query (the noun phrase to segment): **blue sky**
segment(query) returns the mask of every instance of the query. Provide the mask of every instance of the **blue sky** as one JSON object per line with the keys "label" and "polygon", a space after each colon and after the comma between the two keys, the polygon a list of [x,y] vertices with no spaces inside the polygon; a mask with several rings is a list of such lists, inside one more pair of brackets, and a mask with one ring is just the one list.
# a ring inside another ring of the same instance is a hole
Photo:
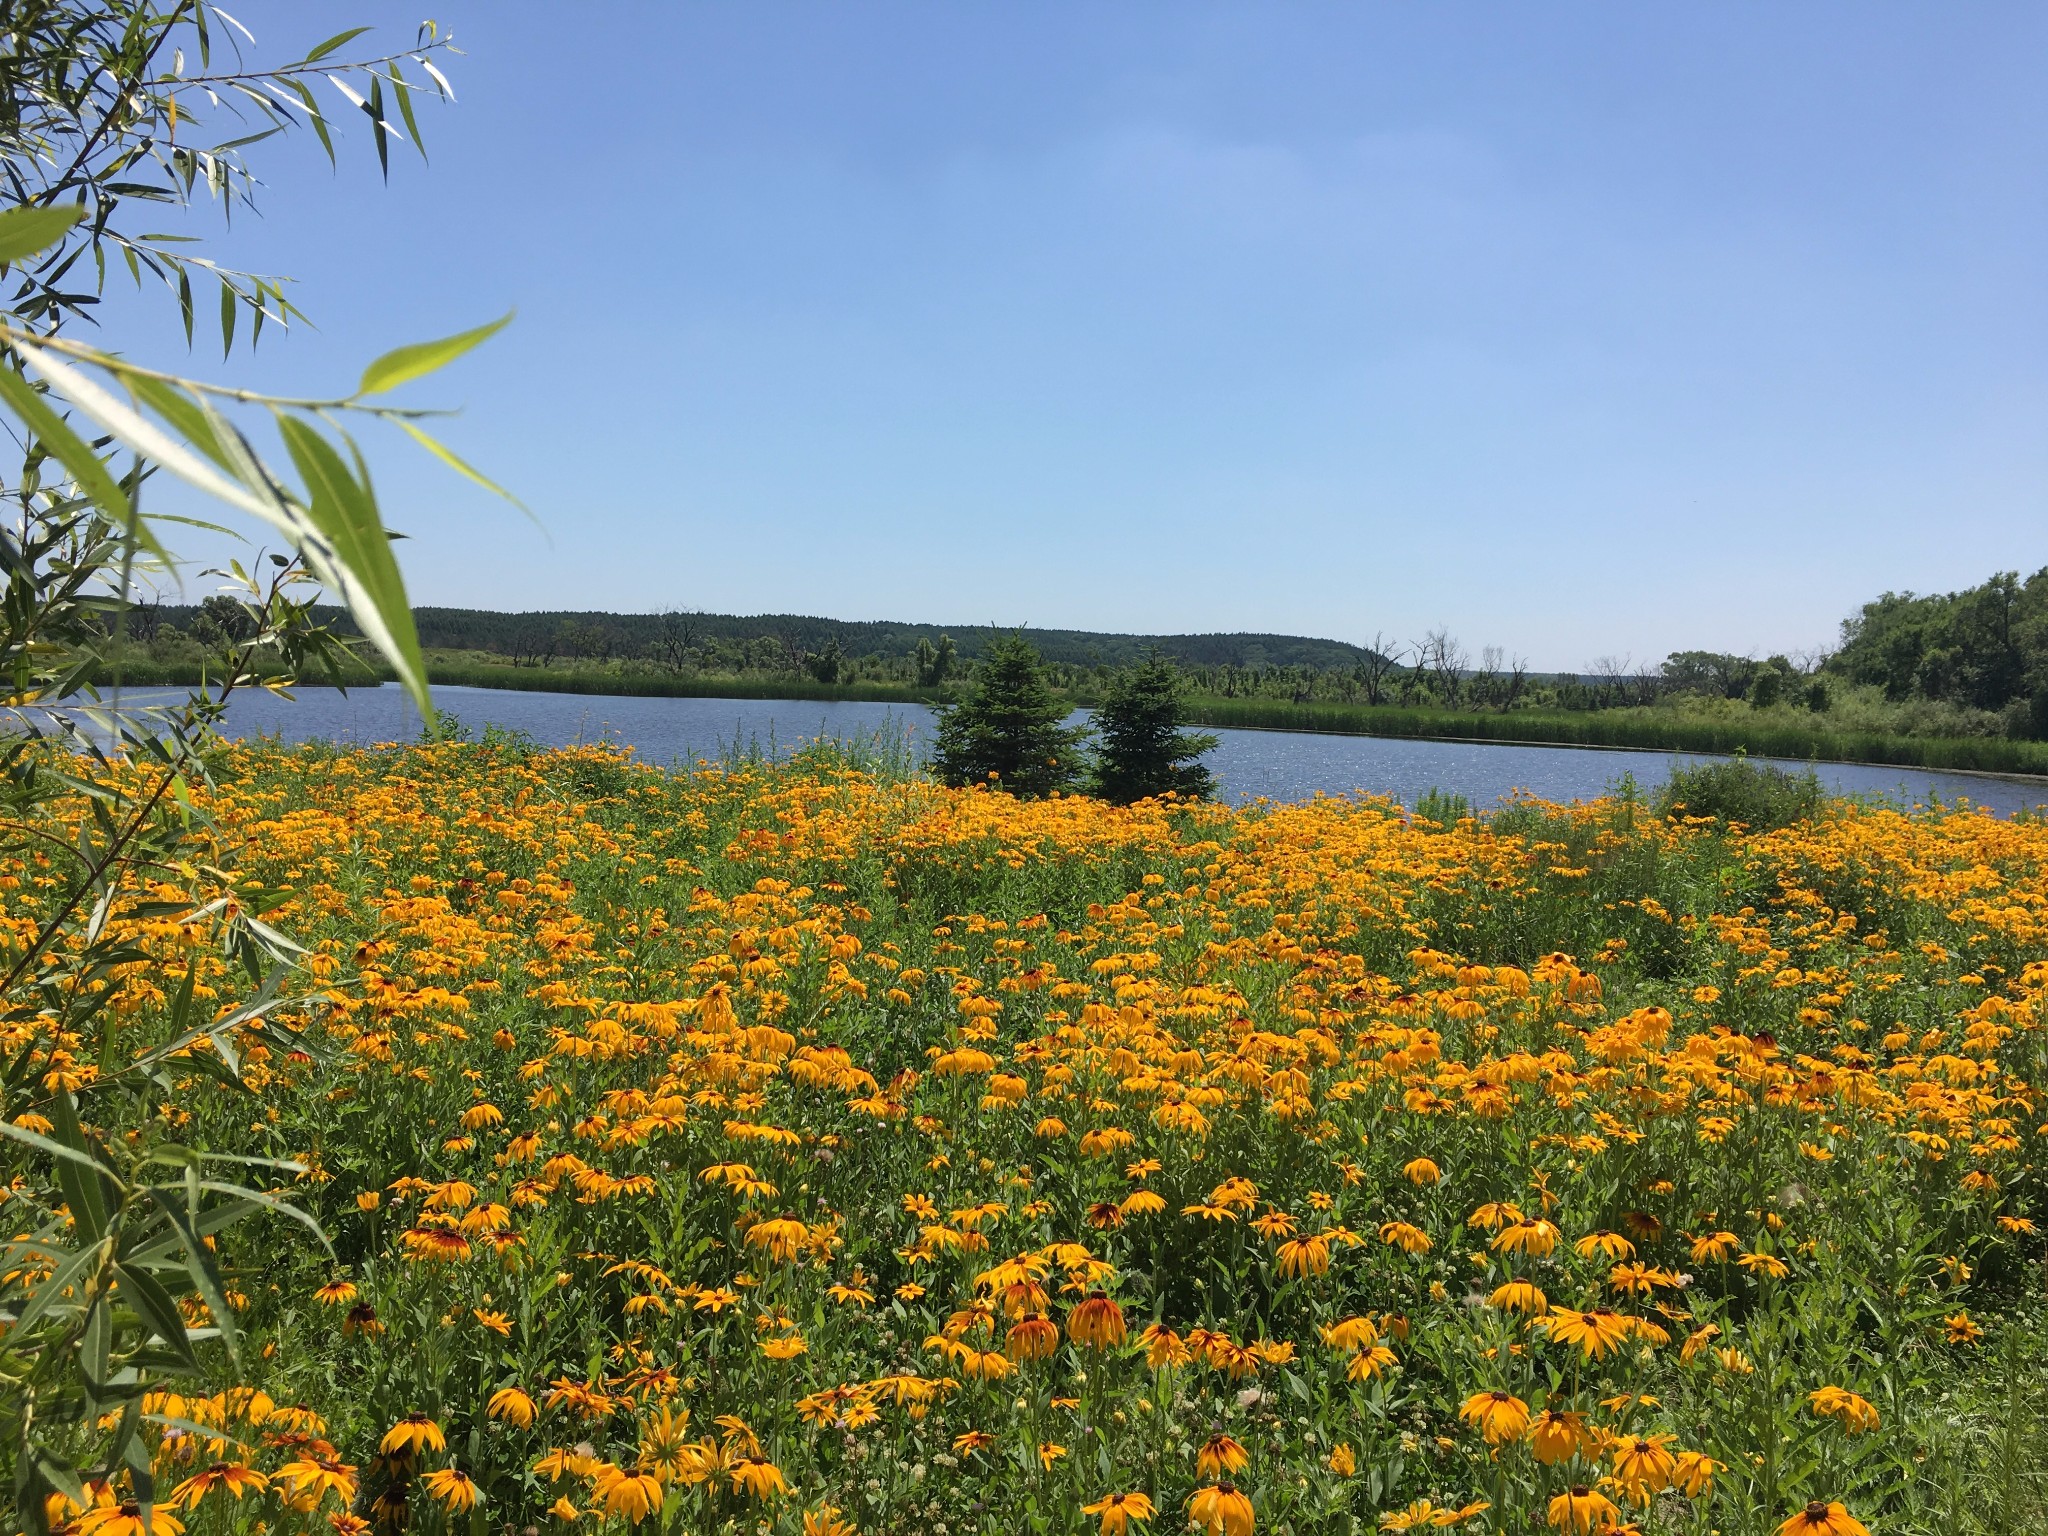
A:
{"label": "blue sky", "polygon": [[[263,217],[237,223],[220,257],[293,276],[316,325],[211,375],[325,389],[386,347],[519,310],[512,330],[420,391],[464,410],[447,437],[532,505],[547,534],[390,443],[374,459],[416,601],[496,607],[690,608],[1148,631],[1254,629],[1408,639],[1437,624],[1553,669],[1695,645],[1755,652],[1824,646],[1853,606],[1884,588],[1942,589],[2048,563],[2048,106],[2038,78],[2048,10],[2002,5],[951,4],[497,4],[441,8],[466,56],[449,64],[460,103],[426,112],[431,165],[397,157],[387,188],[360,137],[335,174],[311,144],[256,150]],[[353,19],[401,42],[418,14],[383,4],[233,6],[272,53],[297,52]],[[136,356],[181,364],[182,338],[158,320],[121,331]]]}

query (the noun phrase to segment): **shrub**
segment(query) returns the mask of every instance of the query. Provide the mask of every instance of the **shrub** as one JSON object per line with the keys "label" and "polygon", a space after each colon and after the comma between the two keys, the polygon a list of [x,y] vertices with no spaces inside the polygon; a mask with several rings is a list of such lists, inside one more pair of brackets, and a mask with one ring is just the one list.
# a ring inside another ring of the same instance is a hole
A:
{"label": "shrub", "polygon": [[1821,806],[1824,792],[1812,768],[1794,774],[1772,764],[1756,764],[1739,755],[1733,758],[1676,767],[1655,800],[1659,812],[1668,817],[1710,818],[1725,826],[1739,825],[1754,830],[1776,829],[1814,816]]}

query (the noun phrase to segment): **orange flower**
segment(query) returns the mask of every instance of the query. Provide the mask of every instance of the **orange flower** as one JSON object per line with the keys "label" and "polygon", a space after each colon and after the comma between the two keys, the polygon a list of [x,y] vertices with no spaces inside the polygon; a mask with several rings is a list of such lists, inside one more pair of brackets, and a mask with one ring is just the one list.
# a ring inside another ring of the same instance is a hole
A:
{"label": "orange flower", "polygon": [[245,1493],[260,1493],[269,1487],[270,1478],[255,1469],[238,1463],[216,1462],[201,1472],[183,1481],[173,1490],[170,1501],[173,1505],[192,1510],[208,1494],[217,1490],[224,1491],[238,1502]]}
{"label": "orange flower", "polygon": [[1207,1536],[1252,1536],[1255,1525],[1254,1509],[1250,1499],[1232,1483],[1225,1481],[1197,1491],[1189,1498],[1190,1523]]}
{"label": "orange flower", "polygon": [[1548,1519],[1551,1527],[1580,1536],[1588,1536],[1620,1523],[1620,1509],[1603,1494],[1585,1485],[1574,1485],[1549,1500]]}
{"label": "orange flower", "polygon": [[491,1396],[487,1404],[487,1415],[522,1429],[531,1427],[536,1415],[536,1407],[530,1396],[516,1386],[500,1389]]}
{"label": "orange flower", "polygon": [[474,1481],[459,1469],[447,1468],[427,1473],[422,1480],[429,1493],[452,1512],[459,1513],[472,1509],[479,1501],[480,1491]]}
{"label": "orange flower", "polygon": [[1575,1412],[1546,1409],[1532,1419],[1528,1436],[1533,1454],[1541,1464],[1554,1464],[1570,1459],[1587,1440],[1588,1431],[1583,1416]]}
{"label": "orange flower", "polygon": [[1842,1503],[1814,1501],[1778,1526],[1777,1536],[1870,1536],[1867,1528],[1848,1513]]}
{"label": "orange flower", "polygon": [[1578,1345],[1587,1359],[1597,1359],[1618,1351],[1634,1330],[1634,1320],[1604,1307],[1597,1307],[1584,1312],[1560,1308],[1537,1320],[1536,1326],[1544,1328],[1553,1340],[1568,1345]]}
{"label": "orange flower", "polygon": [[1240,1471],[1248,1464],[1248,1453],[1242,1444],[1227,1434],[1219,1432],[1212,1434],[1197,1450],[1197,1477],[1220,1477]]}
{"label": "orange flower", "polygon": [[1010,1329],[1005,1340],[1005,1351],[1013,1360],[1034,1360],[1047,1358],[1058,1348],[1060,1336],[1058,1325],[1042,1312],[1030,1313]]}
{"label": "orange flower", "polygon": [[1876,1409],[1865,1399],[1841,1387],[1829,1385],[1811,1392],[1809,1400],[1812,1410],[1817,1416],[1831,1416],[1840,1419],[1848,1433],[1854,1434],[1879,1428],[1880,1419]]}
{"label": "orange flower", "polygon": [[1459,1417],[1479,1431],[1489,1446],[1519,1441],[1527,1431],[1530,1423],[1527,1402],[1504,1391],[1476,1393],[1466,1400],[1460,1410]]}
{"label": "orange flower", "polygon": [[1126,1335],[1126,1325],[1123,1312],[1116,1302],[1100,1291],[1094,1291],[1071,1311],[1066,1329],[1073,1341],[1092,1349],[1103,1350],[1123,1345]]}
{"label": "orange flower", "polygon": [[1148,1496],[1142,1493],[1118,1493],[1083,1506],[1083,1514],[1101,1517],[1099,1536],[1124,1536],[1129,1524],[1149,1522],[1155,1513],[1154,1506]]}
{"label": "orange flower", "polygon": [[385,1454],[412,1451],[438,1452],[445,1449],[445,1437],[440,1427],[426,1415],[412,1414],[402,1419],[382,1436],[378,1449]]}

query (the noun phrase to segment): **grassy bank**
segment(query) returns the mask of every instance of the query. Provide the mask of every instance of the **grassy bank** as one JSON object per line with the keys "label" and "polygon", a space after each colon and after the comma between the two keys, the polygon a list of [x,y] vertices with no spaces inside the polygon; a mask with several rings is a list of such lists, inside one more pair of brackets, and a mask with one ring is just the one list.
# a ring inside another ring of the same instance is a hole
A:
{"label": "grassy bank", "polygon": [[1982,737],[1912,737],[1680,718],[1625,711],[1481,713],[1338,705],[1297,705],[1275,701],[1198,699],[1191,712],[1201,725],[1226,728],[1291,730],[1406,738],[1646,749],[1723,754],[1741,751],[1758,756],[2000,773],[2048,774],[2048,744]]}

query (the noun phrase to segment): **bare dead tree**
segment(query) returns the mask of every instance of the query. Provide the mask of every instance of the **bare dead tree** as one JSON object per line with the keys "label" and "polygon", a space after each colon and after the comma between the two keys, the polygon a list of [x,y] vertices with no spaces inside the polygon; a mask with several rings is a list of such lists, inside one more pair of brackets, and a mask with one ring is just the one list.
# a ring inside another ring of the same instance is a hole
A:
{"label": "bare dead tree", "polygon": [[1502,668],[1504,664],[1504,651],[1497,645],[1489,645],[1482,648],[1478,665],[1470,681],[1473,698],[1482,708],[1495,703]]}
{"label": "bare dead tree", "polygon": [[1619,657],[1604,655],[1595,659],[1589,666],[1600,693],[1600,704],[1609,705],[1626,701],[1633,658],[1625,654]]}
{"label": "bare dead tree", "polygon": [[693,663],[704,634],[694,615],[670,609],[659,615],[655,636],[650,647],[655,659],[671,671],[682,672]]}
{"label": "bare dead tree", "polygon": [[1462,696],[1467,653],[1444,625],[1428,632],[1416,645],[1418,670],[1427,673],[1438,696],[1445,703],[1455,706]]}
{"label": "bare dead tree", "polygon": [[1359,664],[1356,675],[1365,692],[1367,704],[1376,706],[1386,702],[1389,679],[1402,668],[1406,647],[1391,637],[1377,631],[1365,647],[1365,655]]}
{"label": "bare dead tree", "polygon": [[1528,673],[1527,658],[1517,655],[1510,661],[1506,684],[1506,696],[1502,706],[1503,710],[1512,709],[1526,690]]}

